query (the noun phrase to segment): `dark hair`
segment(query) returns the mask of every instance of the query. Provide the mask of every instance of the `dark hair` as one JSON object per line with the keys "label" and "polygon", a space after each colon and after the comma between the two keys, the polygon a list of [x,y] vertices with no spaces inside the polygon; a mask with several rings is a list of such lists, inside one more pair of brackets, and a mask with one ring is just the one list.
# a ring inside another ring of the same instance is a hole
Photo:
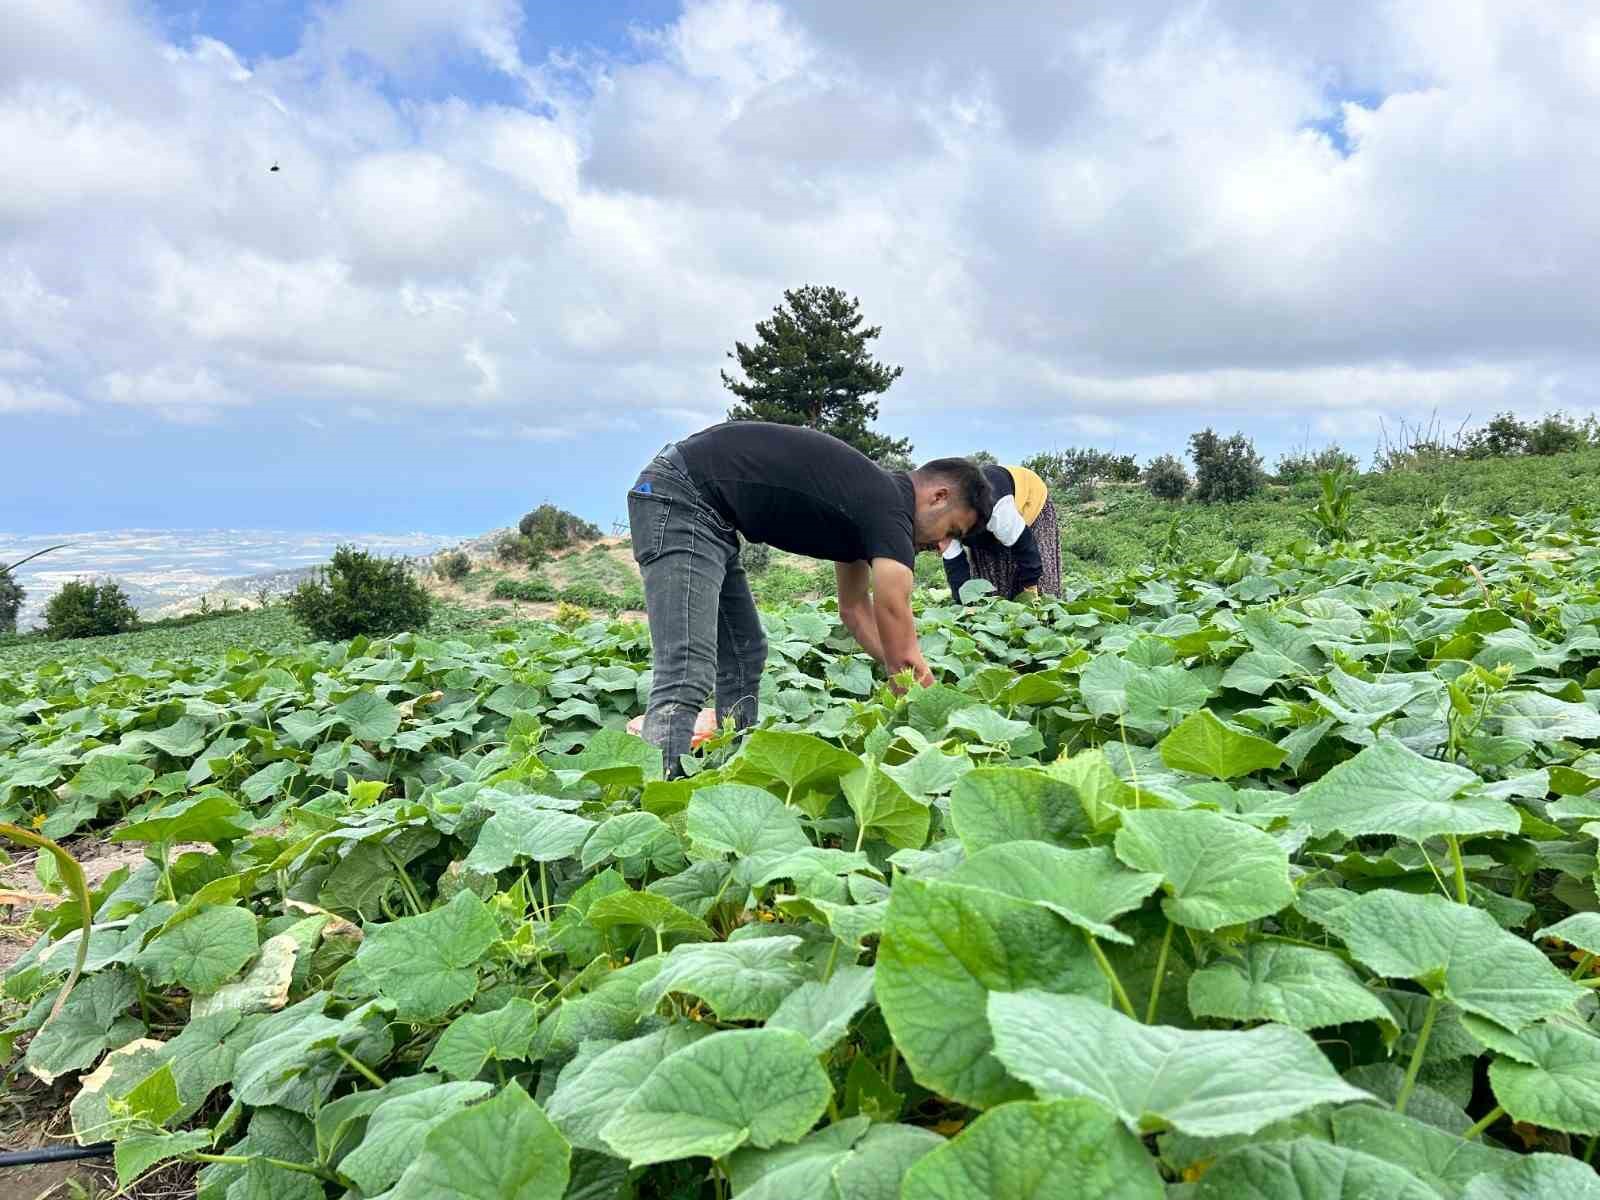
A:
{"label": "dark hair", "polygon": [[917,469],[916,475],[937,478],[951,485],[957,496],[977,515],[979,528],[986,525],[991,515],[994,503],[993,489],[982,468],[967,458],[949,457],[930,460]]}

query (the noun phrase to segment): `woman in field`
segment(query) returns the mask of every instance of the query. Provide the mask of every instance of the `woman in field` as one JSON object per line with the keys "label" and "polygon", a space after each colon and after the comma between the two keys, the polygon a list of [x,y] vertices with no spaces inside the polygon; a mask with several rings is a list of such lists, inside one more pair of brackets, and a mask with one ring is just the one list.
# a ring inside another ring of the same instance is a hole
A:
{"label": "woman in field", "polygon": [[994,492],[995,505],[985,528],[963,540],[952,539],[941,545],[945,571],[953,595],[959,597],[961,586],[974,576],[990,583],[999,595],[1011,599],[1045,592],[1056,597],[1061,594],[1059,529],[1055,509],[1043,479],[1025,467],[988,465],[982,468]]}

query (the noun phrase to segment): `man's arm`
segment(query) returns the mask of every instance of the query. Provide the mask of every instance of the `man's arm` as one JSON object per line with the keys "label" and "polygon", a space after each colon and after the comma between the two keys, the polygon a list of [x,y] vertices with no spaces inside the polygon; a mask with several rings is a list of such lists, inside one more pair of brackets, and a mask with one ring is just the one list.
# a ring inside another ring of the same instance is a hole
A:
{"label": "man's arm", "polygon": [[863,561],[836,564],[836,579],[840,620],[862,647],[879,663],[885,663],[885,654],[879,635],[871,590],[871,575],[868,563]]}
{"label": "man's arm", "polygon": [[910,669],[919,685],[932,686],[933,677],[920,651],[910,604],[914,575],[910,568],[895,559],[875,558],[872,562],[872,610],[876,619],[877,632],[883,655],[882,661],[891,676]]}
{"label": "man's arm", "polygon": [[1018,592],[1037,586],[1042,578],[1042,561],[1036,537],[1031,527],[1026,527],[1011,549],[1015,560],[1016,568],[1014,587]]}
{"label": "man's arm", "polygon": [[960,602],[960,588],[971,579],[971,571],[967,552],[964,547],[960,554],[953,558],[943,558],[942,561],[946,577],[954,600]]}

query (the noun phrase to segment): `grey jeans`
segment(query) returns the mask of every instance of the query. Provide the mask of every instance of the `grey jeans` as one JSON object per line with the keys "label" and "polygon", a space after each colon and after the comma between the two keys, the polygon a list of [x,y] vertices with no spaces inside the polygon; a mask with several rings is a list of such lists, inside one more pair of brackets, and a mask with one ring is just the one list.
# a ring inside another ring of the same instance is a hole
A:
{"label": "grey jeans", "polygon": [[653,658],[653,682],[642,736],[662,750],[668,779],[682,774],[681,757],[689,752],[698,711],[714,689],[718,722],[732,714],[736,727],[746,728],[756,720],[767,644],[740,559],[737,534],[703,496],[686,473],[674,447],[668,446],[646,467],[627,496],[633,553],[642,573]]}

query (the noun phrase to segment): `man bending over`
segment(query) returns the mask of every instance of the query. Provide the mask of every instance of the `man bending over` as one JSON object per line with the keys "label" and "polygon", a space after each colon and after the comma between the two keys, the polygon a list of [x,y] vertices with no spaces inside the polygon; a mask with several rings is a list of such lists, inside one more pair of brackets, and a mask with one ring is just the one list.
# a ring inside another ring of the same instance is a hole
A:
{"label": "man bending over", "polygon": [[816,430],[773,423],[740,421],[716,425],[664,449],[642,472],[627,496],[633,552],[642,572],[653,651],[653,682],[643,737],[663,750],[668,778],[681,774],[680,757],[689,751],[699,707],[714,688],[718,721],[731,714],[740,729],[754,723],[767,644],[739,557],[738,535],[788,552],[835,562],[840,617],[858,643],[892,675],[909,670],[921,685],[933,681],[919,648],[910,605],[915,554],[982,527],[989,520],[993,493],[980,468],[964,458],[936,459],[911,472],[884,470],[850,445]]}

